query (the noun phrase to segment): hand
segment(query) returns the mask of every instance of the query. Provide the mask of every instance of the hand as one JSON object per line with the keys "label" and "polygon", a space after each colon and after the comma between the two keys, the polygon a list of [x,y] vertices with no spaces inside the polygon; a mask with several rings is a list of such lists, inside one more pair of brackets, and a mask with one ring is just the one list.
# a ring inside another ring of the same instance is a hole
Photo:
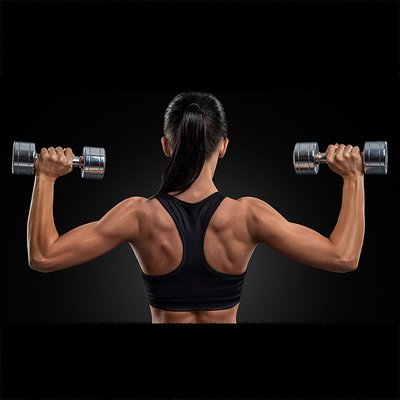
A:
{"label": "hand", "polygon": [[68,174],[72,170],[73,166],[73,158],[74,156],[72,150],[69,148],[64,149],[60,147],[55,148],[50,146],[48,149],[42,147],[40,154],[39,154],[35,164],[35,171],[36,175],[42,175],[53,178],[57,178],[64,175]]}
{"label": "hand", "polygon": [[326,154],[326,159],[329,166],[332,171],[338,174],[343,177],[360,176],[364,175],[363,159],[359,147],[350,145],[345,146],[344,144],[336,144],[334,145],[329,145]]}

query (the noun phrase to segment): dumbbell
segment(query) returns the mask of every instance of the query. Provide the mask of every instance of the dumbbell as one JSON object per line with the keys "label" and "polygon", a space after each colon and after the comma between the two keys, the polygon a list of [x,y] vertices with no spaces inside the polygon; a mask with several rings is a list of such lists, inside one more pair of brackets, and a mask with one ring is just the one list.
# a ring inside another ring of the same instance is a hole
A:
{"label": "dumbbell", "polygon": [[[94,179],[99,180],[103,178],[105,171],[106,157],[105,148],[85,146],[83,149],[81,156],[74,156],[73,161],[73,167],[77,167],[81,168],[81,177],[85,179]],[[34,165],[38,155],[35,148],[35,143],[23,142],[15,141],[13,145],[12,160],[12,173],[18,175],[34,175]]]}
{"label": "dumbbell", "polygon": [[[293,164],[296,174],[301,175],[316,175],[319,171],[319,164],[327,164],[326,153],[319,152],[319,145],[315,142],[300,142],[295,144],[293,152]],[[365,174],[382,175],[387,174],[388,164],[388,146],[386,141],[369,141],[365,142],[362,154]]]}

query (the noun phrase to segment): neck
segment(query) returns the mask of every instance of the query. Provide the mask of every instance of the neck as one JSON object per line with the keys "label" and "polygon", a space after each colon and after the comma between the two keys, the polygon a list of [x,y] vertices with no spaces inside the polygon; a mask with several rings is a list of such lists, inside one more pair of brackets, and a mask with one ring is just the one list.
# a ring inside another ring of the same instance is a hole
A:
{"label": "neck", "polygon": [[[184,192],[176,196],[177,198],[191,202],[195,202],[202,199],[218,190],[213,181],[213,178],[217,162],[217,160],[213,160],[213,158],[211,158],[205,162],[201,172],[199,176],[193,184]],[[176,192],[172,192],[169,194],[175,195]]]}

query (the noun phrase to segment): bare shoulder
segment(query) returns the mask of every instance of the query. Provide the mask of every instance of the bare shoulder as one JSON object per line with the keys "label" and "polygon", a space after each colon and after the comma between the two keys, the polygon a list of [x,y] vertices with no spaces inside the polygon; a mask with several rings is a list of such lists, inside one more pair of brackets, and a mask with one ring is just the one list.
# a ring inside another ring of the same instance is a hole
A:
{"label": "bare shoulder", "polygon": [[142,209],[144,209],[150,205],[154,199],[152,200],[149,199],[145,197],[137,196],[132,196],[122,201],[125,202],[130,206]]}
{"label": "bare shoulder", "polygon": [[118,203],[115,207],[119,209],[120,211],[128,213],[136,213],[145,212],[148,207],[148,204],[150,200],[144,197],[137,196],[133,196],[125,199]]}
{"label": "bare shoulder", "polygon": [[243,196],[245,197],[238,198],[237,201],[244,205],[248,207],[256,207],[264,205],[262,204],[267,204],[262,200],[258,198],[249,196]]}
{"label": "bare shoulder", "polygon": [[117,204],[97,222],[97,227],[104,235],[115,236],[131,241],[135,239],[141,230],[145,227],[150,215],[152,215],[151,200],[144,197],[136,196],[124,199]]}
{"label": "bare shoulder", "polygon": [[247,226],[249,231],[257,233],[257,232],[264,231],[267,229],[275,229],[278,225],[285,221],[285,219],[278,211],[265,201],[255,197],[243,197],[237,200],[243,204]]}
{"label": "bare shoulder", "polygon": [[243,227],[246,226],[250,229],[250,225],[260,219],[262,215],[266,215],[264,210],[268,210],[270,207],[266,202],[254,197],[247,196],[236,199],[230,197],[226,197],[223,202],[220,211],[216,213],[216,215],[213,220],[216,225],[225,226],[223,225],[236,226],[238,231],[243,231]]}
{"label": "bare shoulder", "polygon": [[239,198],[237,201],[242,205],[242,207],[245,211],[247,216],[253,218],[265,214],[272,213],[275,211],[272,206],[271,206],[265,201],[258,198],[249,196]]}
{"label": "bare shoulder", "polygon": [[126,216],[130,215],[135,217],[138,221],[142,223],[142,229],[147,225],[151,225],[151,221],[157,221],[162,220],[166,218],[168,219],[168,215],[164,215],[164,213],[160,212],[164,208],[156,198],[151,199],[144,197],[138,196],[134,196],[121,201],[118,205]]}
{"label": "bare shoulder", "polygon": [[158,224],[162,224],[164,220],[165,221],[169,221],[169,215],[163,212],[164,208],[159,201],[155,198],[150,199],[143,197],[136,196],[126,199],[128,205],[138,218],[144,222],[143,227],[145,225],[149,226],[153,223],[151,221]]}
{"label": "bare shoulder", "polygon": [[109,211],[99,222],[103,225],[112,221],[115,223],[132,223],[132,219],[138,219],[138,217],[143,215],[147,212],[149,199],[136,196],[134,197],[127,198],[121,201],[112,208]]}

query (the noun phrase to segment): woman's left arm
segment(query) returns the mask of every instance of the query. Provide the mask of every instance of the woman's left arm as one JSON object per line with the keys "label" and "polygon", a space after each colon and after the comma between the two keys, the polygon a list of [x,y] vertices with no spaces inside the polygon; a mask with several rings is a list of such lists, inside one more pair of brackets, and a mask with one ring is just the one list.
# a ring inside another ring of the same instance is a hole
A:
{"label": "woman's left arm", "polygon": [[33,269],[42,272],[52,272],[78,265],[93,259],[111,250],[122,243],[134,240],[138,232],[138,212],[145,198],[131,198],[123,201],[114,207],[98,221],[82,225],[60,236],[57,231],[54,221],[53,212],[54,189],[55,179],[71,171],[73,154],[70,149],[64,150],[60,148],[43,149],[35,165],[36,174],[28,220],[27,238],[29,266]]}

